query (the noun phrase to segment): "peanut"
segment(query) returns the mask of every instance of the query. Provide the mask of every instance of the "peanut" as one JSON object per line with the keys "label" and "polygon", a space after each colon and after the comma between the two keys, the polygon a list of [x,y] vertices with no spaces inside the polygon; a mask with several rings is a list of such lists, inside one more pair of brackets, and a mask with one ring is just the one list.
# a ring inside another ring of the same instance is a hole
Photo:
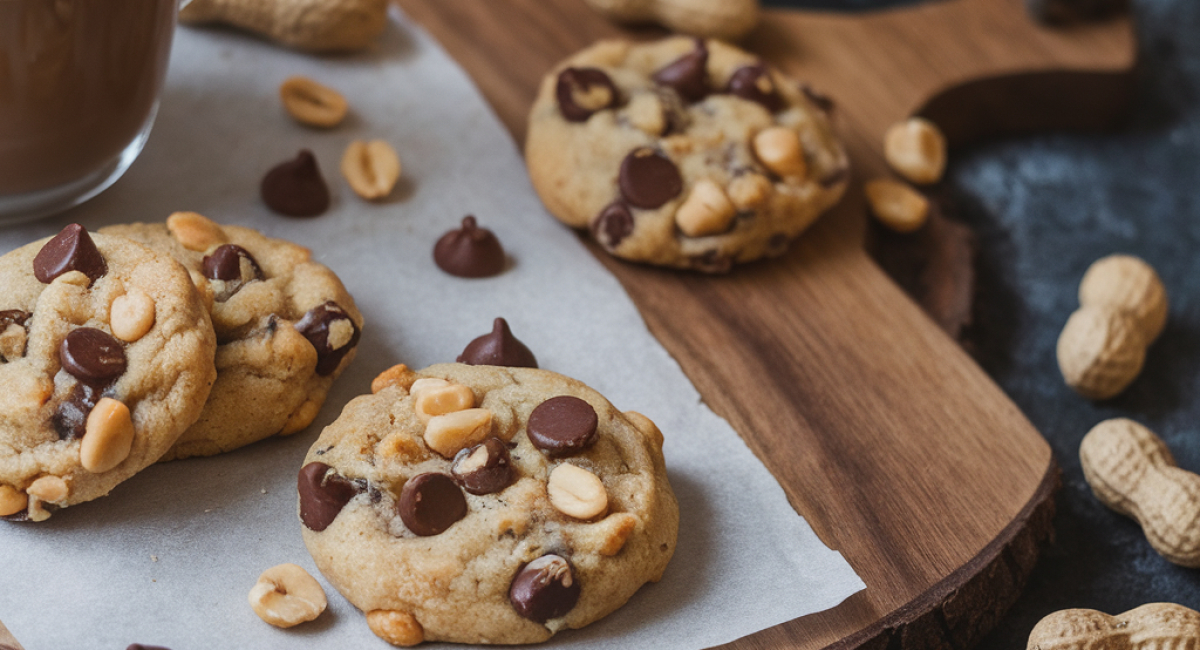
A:
{"label": "peanut", "polygon": [[34,497],[43,502],[52,503],[58,503],[66,500],[69,494],[69,489],[67,483],[60,477],[47,475],[38,478],[32,482],[26,490],[28,495]]}
{"label": "peanut", "polygon": [[1153,268],[1140,259],[1126,255],[1113,255],[1094,262],[1084,276],[1079,293],[1081,307],[1071,315],[1059,337],[1056,350],[1059,367],[1066,383],[1078,393],[1090,399],[1108,399],[1122,392],[1140,374],[1147,348],[1161,332],[1166,322],[1168,306],[1165,289]]}
{"label": "peanut", "polygon": [[385,140],[374,140],[367,142],[355,140],[346,148],[341,163],[341,171],[348,184],[361,197],[368,200],[376,200],[386,198],[395,186],[402,173],[401,163],[395,151]]}
{"label": "peanut", "polygon": [[413,384],[418,381],[416,373],[411,370],[404,364],[398,364],[389,368],[378,375],[372,380],[371,387],[372,394],[379,392],[388,386],[392,385],[396,385],[406,390],[410,390]]}
{"label": "peanut", "polygon": [[698,36],[718,38],[732,41],[740,38],[752,30],[758,21],[759,5],[757,0],[586,0],[593,9],[618,22],[635,23],[655,22],[673,31]]}
{"label": "peanut", "polygon": [[762,174],[754,173],[746,173],[733,177],[727,187],[727,194],[737,210],[742,211],[751,211],[762,205],[769,197],[772,187],[770,180]]}
{"label": "peanut", "polygon": [[335,90],[303,76],[293,76],[284,81],[279,90],[281,100],[285,109],[292,118],[305,125],[321,128],[332,128],[344,119],[348,111],[348,104],[344,97]]}
{"label": "peanut", "polygon": [[275,627],[286,628],[315,619],[327,608],[327,600],[321,585],[301,567],[295,564],[285,563],[268,569],[262,573],[248,595],[249,604],[261,619]]}
{"label": "peanut", "polygon": [[1200,567],[1200,476],[1177,467],[1174,459],[1163,441],[1147,428],[1131,420],[1120,418],[1103,421],[1094,427],[1084,438],[1080,447],[1080,458],[1085,477],[1097,498],[1110,508],[1137,521],[1142,527],[1152,547],[1166,559],[1181,566]]}
{"label": "peanut", "polygon": [[801,179],[807,174],[807,165],[799,135],[795,130],[781,126],[774,126],[762,130],[753,137],[752,146],[755,154],[759,161],[770,170],[784,179]]}
{"label": "peanut", "polygon": [[923,226],[928,218],[930,207],[928,200],[918,192],[900,182],[887,179],[876,179],[866,183],[865,190],[871,211],[881,224],[894,231],[904,233],[914,232]]}
{"label": "peanut", "polygon": [[662,103],[659,97],[652,93],[641,93],[632,97],[627,107],[628,119],[632,125],[651,136],[659,136],[666,130],[667,122]]}
{"label": "peanut", "polygon": [[26,494],[11,486],[5,485],[0,485],[0,516],[8,516],[24,511],[28,504],[28,498]]}
{"label": "peanut", "polygon": [[392,645],[403,646],[412,646],[420,644],[424,639],[423,628],[413,615],[407,612],[394,610],[380,610],[371,610],[366,615],[367,623],[372,632]]}
{"label": "peanut", "polygon": [[548,495],[552,506],[557,510],[571,517],[582,520],[593,519],[607,512],[608,498],[604,485],[596,475],[587,470],[571,464],[565,463],[554,468],[550,473],[547,485]]}
{"label": "peanut", "polygon": [[181,6],[179,20],[185,23],[223,22],[258,33],[282,44],[302,50],[318,52],[358,50],[368,47],[387,25],[387,0],[220,0],[193,0]]}
{"label": "peanut", "polygon": [[127,342],[137,341],[153,327],[156,319],[156,308],[155,301],[148,295],[138,290],[134,290],[115,299],[110,307],[110,326],[115,337]]}
{"label": "peanut", "polygon": [[428,422],[424,435],[424,440],[428,446],[443,457],[452,458],[462,449],[480,442],[491,434],[493,417],[490,410],[483,408],[471,408],[455,412],[434,416]]}
{"label": "peanut", "polygon": [[470,409],[475,406],[475,395],[469,387],[457,384],[448,384],[444,386],[440,386],[414,391],[414,409],[417,415],[422,421],[427,423],[433,417]]}
{"label": "peanut", "polygon": [[1180,605],[1169,603],[1150,603],[1115,616],[1088,609],[1071,609],[1057,611],[1043,618],[1032,630],[1027,645],[1027,650],[1077,650],[1085,648],[1111,650],[1151,650],[1157,648],[1172,648],[1178,650],[1195,650],[1200,647],[1200,613]]}
{"label": "peanut", "polygon": [[893,125],[885,132],[884,145],[885,158],[894,171],[910,181],[920,185],[936,183],[943,175],[947,160],[946,139],[936,125],[922,118],[914,117]]}
{"label": "peanut", "polygon": [[168,216],[166,223],[169,233],[185,248],[193,251],[204,252],[213,247],[228,243],[228,238],[221,226],[200,214],[193,212],[175,212]]}
{"label": "peanut", "polygon": [[83,468],[92,473],[100,473],[113,469],[128,457],[134,437],[134,430],[129,409],[126,405],[115,399],[103,397],[96,404],[88,416],[85,427],[85,432],[80,445],[80,460]]}
{"label": "peanut", "polygon": [[677,210],[675,216],[676,224],[683,233],[691,238],[716,234],[726,231],[736,215],[736,209],[722,188],[710,179],[702,179],[696,183],[688,197]]}

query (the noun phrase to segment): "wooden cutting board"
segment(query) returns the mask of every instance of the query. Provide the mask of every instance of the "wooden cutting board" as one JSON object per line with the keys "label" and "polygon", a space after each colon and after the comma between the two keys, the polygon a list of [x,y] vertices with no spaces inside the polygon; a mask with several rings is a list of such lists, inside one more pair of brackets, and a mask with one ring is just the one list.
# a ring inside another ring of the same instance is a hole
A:
{"label": "wooden cutting board", "polygon": [[[792,503],[830,547],[840,550],[868,587],[832,610],[795,620],[729,644],[734,648],[964,648],[976,642],[1013,603],[1050,533],[1058,469],[1046,443],[999,387],[862,252],[865,218],[862,181],[886,173],[880,142],[889,123],[922,112],[940,124],[954,144],[1008,133],[1048,128],[1099,128],[1112,125],[1129,105],[1135,44],[1128,19],[1056,31],[1039,27],[1026,16],[1020,0],[949,0],[866,15],[769,11],[743,45],[837,101],[834,118],[850,152],[856,175],[845,200],[781,257],[713,277],[616,262],[593,248],[629,292],[655,335],[680,363],[710,406],[729,421],[784,487]],[[555,63],[601,37],[654,38],[660,31],[619,29],[576,0],[397,0],[467,69],[519,143],[524,140],[526,115],[541,78]]]}

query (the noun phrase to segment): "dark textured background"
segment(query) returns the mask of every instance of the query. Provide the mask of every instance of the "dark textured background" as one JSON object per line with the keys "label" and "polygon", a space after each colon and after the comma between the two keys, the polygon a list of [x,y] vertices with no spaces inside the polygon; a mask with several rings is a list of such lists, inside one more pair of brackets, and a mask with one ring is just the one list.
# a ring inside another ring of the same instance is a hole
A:
{"label": "dark textured background", "polygon": [[[1200,570],[1180,568],[1159,557],[1149,546],[1137,524],[1106,509],[1092,496],[1079,467],[1078,443],[1092,426],[1107,417],[1130,417],[1147,425],[1164,439],[1181,467],[1200,473],[1200,3],[1195,0],[1133,0],[1142,63],[1135,106],[1128,125],[1116,133],[1089,135],[1047,134],[997,142],[953,154],[948,179],[962,218],[976,230],[980,240],[977,346],[979,361],[1047,438],[1063,470],[1063,490],[1058,494],[1054,544],[1042,557],[1020,599],[998,627],[979,645],[980,650],[1024,649],[1031,627],[1046,614],[1064,608],[1091,608],[1115,614],[1149,602],[1173,602],[1200,610]],[[1159,270],[1171,301],[1168,328],[1151,348],[1142,374],[1123,395],[1095,404],[1076,395],[1062,383],[1054,352],[1057,335],[1077,303],[1078,282],[1090,262],[1114,251],[1140,255]],[[905,3],[897,0],[765,0],[765,5],[781,7],[862,10]]]}

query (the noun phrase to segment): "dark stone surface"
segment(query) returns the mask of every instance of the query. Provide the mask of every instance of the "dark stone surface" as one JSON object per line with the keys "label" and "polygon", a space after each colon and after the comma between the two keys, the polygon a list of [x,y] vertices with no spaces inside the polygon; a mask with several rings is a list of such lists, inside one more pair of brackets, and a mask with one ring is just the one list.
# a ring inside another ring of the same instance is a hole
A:
{"label": "dark stone surface", "polygon": [[[1200,473],[1200,3],[1192,0],[1134,0],[1142,58],[1138,95],[1130,125],[1118,133],[1086,136],[1048,134],[986,145],[955,154],[948,174],[964,220],[977,230],[980,241],[978,319],[973,335],[979,361],[1046,437],[1064,471],[1055,524],[1056,541],[1042,556],[1018,602],[977,648],[988,650],[1024,648],[1032,625],[1054,610],[1085,607],[1116,614],[1149,602],[1166,601],[1200,609],[1200,570],[1177,568],[1152,551],[1137,524],[1104,508],[1090,492],[1079,467],[1078,443],[1093,425],[1109,417],[1130,417],[1147,425],[1165,440],[1181,467]],[[1057,335],[1077,303],[1078,282],[1090,262],[1113,251],[1137,254],[1158,268],[1172,301],[1165,334],[1151,347],[1142,375],[1123,395],[1094,404],[1074,394],[1061,380],[1054,353]],[[885,0],[767,0],[766,5],[806,8],[863,8],[904,4]]]}

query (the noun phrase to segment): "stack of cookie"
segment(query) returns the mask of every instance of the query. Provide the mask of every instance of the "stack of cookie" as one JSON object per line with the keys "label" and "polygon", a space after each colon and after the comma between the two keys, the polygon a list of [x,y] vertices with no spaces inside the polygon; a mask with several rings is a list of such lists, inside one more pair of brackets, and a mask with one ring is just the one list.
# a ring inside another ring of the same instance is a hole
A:
{"label": "stack of cookie", "polygon": [[363,321],[340,280],[301,247],[237,226],[221,226],[195,213],[175,213],[165,223],[112,226],[93,234],[73,223],[54,236],[0,256],[0,281],[6,288],[0,304],[0,412],[0,515],[11,520],[45,521],[55,510],[106,495],[117,485],[158,460],[222,453],[276,434],[286,435],[304,429],[317,414],[332,383],[352,359]]}

